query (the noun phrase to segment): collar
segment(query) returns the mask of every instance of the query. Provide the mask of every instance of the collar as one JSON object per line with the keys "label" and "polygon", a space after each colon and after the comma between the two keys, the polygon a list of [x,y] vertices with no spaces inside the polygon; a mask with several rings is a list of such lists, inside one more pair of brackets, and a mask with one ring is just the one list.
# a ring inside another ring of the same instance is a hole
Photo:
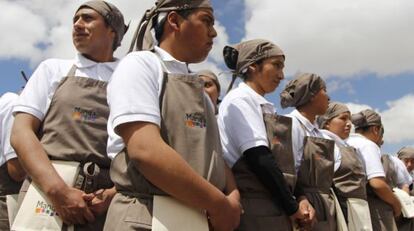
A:
{"label": "collar", "polygon": [[75,60],[75,64],[77,68],[88,68],[92,67],[96,65],[104,65],[108,67],[109,67],[113,72],[119,62],[119,59],[115,58],[115,60],[111,62],[105,62],[99,63],[89,59],[79,53],[77,53],[74,60]]}
{"label": "collar", "polygon": [[297,109],[295,109],[291,112],[291,116],[292,115],[298,119],[301,124],[305,127],[308,132],[310,132],[315,131],[313,130],[319,131],[316,122],[312,124],[309,120],[302,115]]}
{"label": "collar", "polygon": [[320,129],[320,131],[324,134],[328,136],[332,139],[337,143],[344,146],[349,146],[346,142],[337,135],[334,133],[328,130],[324,129]]}
{"label": "collar", "polygon": [[247,94],[255,100],[253,101],[259,105],[264,105],[264,106],[266,110],[270,110],[269,113],[275,113],[275,108],[273,104],[267,100],[262,96],[255,91],[249,86],[245,83],[244,82],[240,82],[238,86],[238,88]]}
{"label": "collar", "polygon": [[380,149],[377,144],[364,136],[358,133],[352,133],[348,139],[352,137],[354,138],[358,138],[363,139],[369,142],[370,143],[371,143]]}
{"label": "collar", "polygon": [[183,62],[180,61],[174,58],[173,56],[163,49],[157,46],[155,46],[154,49],[156,54],[158,54],[162,61],[165,62],[173,62],[177,64],[185,66],[188,70],[188,66],[187,63]]}

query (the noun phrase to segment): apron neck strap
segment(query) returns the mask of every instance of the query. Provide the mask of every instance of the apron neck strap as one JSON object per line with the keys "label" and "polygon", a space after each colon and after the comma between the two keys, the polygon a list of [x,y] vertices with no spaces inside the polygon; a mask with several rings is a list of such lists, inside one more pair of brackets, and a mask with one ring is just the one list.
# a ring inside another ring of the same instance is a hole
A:
{"label": "apron neck strap", "polygon": [[74,64],[73,64],[67,75],[68,76],[75,76],[77,68],[78,67]]}

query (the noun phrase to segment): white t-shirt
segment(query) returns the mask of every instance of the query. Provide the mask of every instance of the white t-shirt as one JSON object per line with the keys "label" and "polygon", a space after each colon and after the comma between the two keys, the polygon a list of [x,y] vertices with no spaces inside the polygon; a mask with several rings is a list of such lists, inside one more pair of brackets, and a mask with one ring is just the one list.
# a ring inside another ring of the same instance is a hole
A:
{"label": "white t-shirt", "polygon": [[[329,136],[323,134],[319,129],[316,123],[312,124],[308,119],[301,115],[299,111],[295,109],[290,113],[286,115],[292,118],[292,147],[295,159],[295,168],[297,173],[300,167],[303,156],[304,144],[304,138],[307,136],[323,138],[332,140]],[[341,162],[341,157],[340,153],[338,149],[334,149],[334,168],[335,172],[339,167]]]}
{"label": "white t-shirt", "polygon": [[[168,53],[159,47],[155,47],[155,53],[147,51],[132,52],[123,58],[114,72],[113,76],[108,86],[108,103],[110,107],[109,126],[114,130],[119,125],[130,122],[137,122],[137,121],[154,123],[159,126],[161,120],[160,115],[159,100],[164,70],[168,73],[186,74],[190,73],[186,63],[178,61]],[[109,139],[108,145],[108,156],[113,159],[125,146],[121,137]],[[161,64],[162,59],[163,65]]]}
{"label": "white t-shirt", "polygon": [[257,93],[242,81],[236,89],[232,90],[224,98],[219,107],[218,123],[224,158],[229,166],[232,167],[247,149],[259,146],[264,146],[268,147],[268,141],[265,126],[263,119],[263,113],[261,105],[264,105],[264,109],[266,113],[275,113],[275,109],[272,103],[268,102],[265,98]]}
{"label": "white t-shirt", "polygon": [[1,96],[0,101],[0,166],[7,162],[9,160],[17,157],[15,152],[10,143],[10,139],[11,131],[14,119],[12,113],[12,109],[13,105],[18,98],[18,95],[14,93],[6,93]]}
{"label": "white t-shirt", "polygon": [[[112,62],[98,63],[88,59],[80,54],[77,54],[75,58],[71,60],[55,59],[49,59],[42,62],[32,75],[16,103],[13,109],[13,113],[20,112],[24,112],[32,115],[42,121],[44,118],[49,108],[51,101],[58,86],[62,79],[66,77],[71,68],[75,64],[77,68],[75,74],[78,77],[86,77],[103,81],[109,81],[115,68],[119,62],[118,58]],[[118,137],[108,125],[107,129],[109,137],[108,140],[108,144],[112,140],[118,139]]]}
{"label": "white t-shirt", "polygon": [[390,158],[396,172],[397,178],[397,182],[398,187],[402,187],[405,184],[410,185],[412,182],[412,178],[407,170],[406,166],[405,165],[398,157],[394,156],[391,155]]}
{"label": "white t-shirt", "polygon": [[362,135],[356,133],[354,134],[350,134],[350,137],[345,141],[350,145],[357,149],[364,159],[367,178],[369,180],[376,177],[385,177],[384,170],[381,161],[381,153],[380,149],[377,144],[376,144]]}
{"label": "white t-shirt", "polygon": [[86,77],[103,81],[108,81],[110,78],[115,68],[119,61],[100,63],[95,62],[86,58],[80,54],[77,54],[74,60],[53,59],[49,59],[42,62],[34,72],[26,85],[13,109],[13,113],[20,112],[24,112],[32,115],[42,121],[44,118],[49,108],[53,96],[62,78],[66,77],[74,63],[78,67],[74,75],[82,77]]}

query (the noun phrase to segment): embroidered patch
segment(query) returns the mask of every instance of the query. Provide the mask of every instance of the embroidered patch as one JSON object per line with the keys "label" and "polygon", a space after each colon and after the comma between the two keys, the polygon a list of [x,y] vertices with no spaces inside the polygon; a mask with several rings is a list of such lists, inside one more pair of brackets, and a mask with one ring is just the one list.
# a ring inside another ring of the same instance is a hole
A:
{"label": "embroidered patch", "polygon": [[190,128],[197,127],[202,128],[206,127],[206,120],[204,114],[199,112],[195,112],[197,113],[186,113],[185,116],[185,125],[188,127],[192,127]]}
{"label": "embroidered patch", "polygon": [[53,206],[48,204],[43,201],[38,201],[35,210],[35,214],[39,215],[50,216],[58,216],[58,215],[55,210]]}
{"label": "embroidered patch", "polygon": [[315,153],[314,156],[315,160],[319,160],[326,159],[324,156],[319,153]]}
{"label": "embroidered patch", "polygon": [[278,137],[275,135],[272,139],[272,141],[271,141],[273,145],[280,144],[281,143]]}
{"label": "embroidered patch", "polygon": [[75,120],[80,121],[95,121],[97,117],[97,113],[93,111],[85,110],[79,107],[75,107],[72,114],[72,118]]}

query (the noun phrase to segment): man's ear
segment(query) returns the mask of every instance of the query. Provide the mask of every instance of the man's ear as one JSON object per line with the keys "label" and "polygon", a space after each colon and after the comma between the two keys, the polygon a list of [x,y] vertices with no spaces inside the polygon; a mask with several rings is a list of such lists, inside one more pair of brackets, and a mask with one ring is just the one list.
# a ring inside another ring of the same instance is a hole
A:
{"label": "man's ear", "polygon": [[330,121],[327,121],[324,127],[325,129],[329,130],[330,125]]}
{"label": "man's ear", "polygon": [[255,72],[257,69],[257,64],[253,63],[255,64],[250,64],[252,65],[248,66],[248,71],[253,72]]}
{"label": "man's ear", "polygon": [[182,18],[176,11],[172,11],[168,13],[166,22],[171,29],[175,31],[179,30],[179,27],[181,23],[182,19]]}
{"label": "man's ear", "polygon": [[379,135],[379,130],[380,130],[378,126],[371,126],[371,132],[376,135]]}

